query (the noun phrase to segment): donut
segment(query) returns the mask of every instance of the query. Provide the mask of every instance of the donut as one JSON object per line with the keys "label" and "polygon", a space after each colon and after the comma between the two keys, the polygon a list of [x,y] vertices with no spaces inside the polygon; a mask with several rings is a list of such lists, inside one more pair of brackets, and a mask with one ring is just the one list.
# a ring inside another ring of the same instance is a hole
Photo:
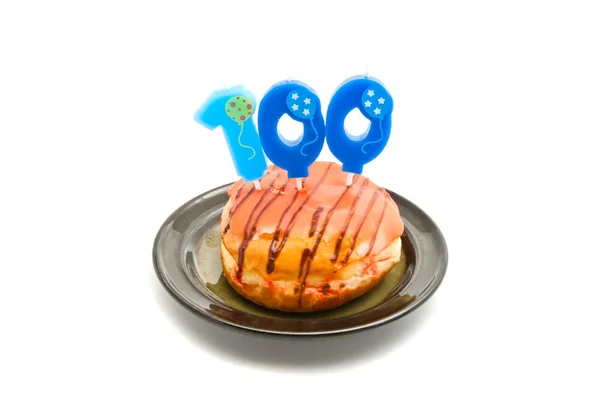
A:
{"label": "donut", "polygon": [[398,206],[384,188],[377,185],[363,175],[356,175],[351,186],[346,185],[347,175],[338,163],[318,161],[309,166],[309,176],[304,179],[302,189],[298,191],[295,179],[289,179],[285,170],[271,164],[260,182],[261,190],[257,190],[253,184],[239,180],[228,189],[229,199],[223,211],[220,223],[221,245],[221,258],[224,276],[236,292],[250,301],[267,308],[287,312],[303,313],[326,310],[338,307],[362,295],[377,285],[400,260],[404,227]]}

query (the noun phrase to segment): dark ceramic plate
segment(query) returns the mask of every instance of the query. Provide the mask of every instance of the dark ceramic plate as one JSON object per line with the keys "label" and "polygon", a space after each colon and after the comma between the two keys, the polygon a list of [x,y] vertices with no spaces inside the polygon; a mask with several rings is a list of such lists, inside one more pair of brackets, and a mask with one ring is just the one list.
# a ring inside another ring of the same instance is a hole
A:
{"label": "dark ceramic plate", "polygon": [[378,286],[362,296],[345,305],[329,311],[304,314],[296,314],[273,311],[259,306],[238,295],[229,285],[221,272],[219,223],[222,211],[228,199],[227,192],[231,183],[205,193],[189,201],[174,212],[165,222],[156,236],[153,251],[153,259],[157,275],[169,293],[184,305],[201,316],[215,322],[263,333],[291,335],[318,335],[346,333],[378,326],[406,315],[422,304],[433,294],[440,284],[446,271],[448,256],[446,244],[442,234],[434,222],[417,206],[394,192],[387,190],[398,205],[405,224],[405,232],[402,239],[403,252],[401,260]]}

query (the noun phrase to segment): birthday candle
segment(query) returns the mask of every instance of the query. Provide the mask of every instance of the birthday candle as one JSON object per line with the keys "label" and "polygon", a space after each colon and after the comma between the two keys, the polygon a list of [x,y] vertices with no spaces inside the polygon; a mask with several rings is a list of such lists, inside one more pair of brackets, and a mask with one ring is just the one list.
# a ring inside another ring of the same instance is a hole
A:
{"label": "birthday candle", "polygon": [[[302,82],[294,81],[283,81],[273,86],[265,95],[261,101],[258,118],[258,126],[262,145],[267,156],[274,164],[287,171],[289,178],[296,178],[298,190],[302,189],[301,179],[308,176],[308,168],[318,157],[324,144],[325,136],[325,125],[321,109],[321,102],[316,93]],[[279,134],[277,124],[284,113],[303,124],[303,134],[297,141],[290,141],[284,138]]]}
{"label": "birthday candle", "polygon": [[[357,76],[344,81],[335,92],[328,107],[327,114],[326,138],[328,146],[335,157],[342,162],[342,170],[348,173],[347,185],[351,185],[354,174],[361,174],[364,165],[373,160],[382,152],[388,142],[391,130],[391,118],[393,107],[392,97],[382,83],[375,79],[367,76]],[[349,137],[343,125],[347,115],[356,107],[371,122],[367,132],[356,138]]]}
{"label": "birthday candle", "polygon": [[213,92],[197,111],[194,116],[194,120],[212,131],[218,127],[222,127],[237,174],[246,182],[253,181],[256,187],[260,189],[259,180],[265,175],[267,164],[253,118],[256,105],[256,100],[252,93],[240,85],[238,86]]}

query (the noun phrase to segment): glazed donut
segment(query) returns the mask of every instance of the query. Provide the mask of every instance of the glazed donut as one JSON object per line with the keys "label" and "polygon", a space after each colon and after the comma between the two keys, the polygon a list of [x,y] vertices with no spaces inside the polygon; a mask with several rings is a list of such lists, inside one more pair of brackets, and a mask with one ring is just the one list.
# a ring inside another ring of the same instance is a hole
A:
{"label": "glazed donut", "polygon": [[310,312],[335,308],[358,297],[377,285],[400,260],[404,225],[397,205],[386,191],[362,175],[356,175],[351,186],[346,185],[346,174],[338,163],[316,162],[309,167],[309,176],[304,180],[302,190],[297,190],[295,180],[287,178],[286,171],[272,164],[260,182],[262,190],[257,190],[252,183],[237,182],[228,190],[229,199],[222,214],[220,227],[223,273],[230,285],[243,297],[266,308],[288,312]]}

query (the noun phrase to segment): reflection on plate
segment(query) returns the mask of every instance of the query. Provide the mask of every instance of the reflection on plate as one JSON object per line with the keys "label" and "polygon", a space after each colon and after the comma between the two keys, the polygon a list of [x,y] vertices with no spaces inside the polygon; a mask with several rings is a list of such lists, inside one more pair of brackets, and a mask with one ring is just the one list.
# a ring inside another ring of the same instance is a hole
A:
{"label": "reflection on plate", "polygon": [[430,218],[415,205],[391,191],[387,190],[399,207],[405,224],[405,232],[402,239],[403,249],[400,263],[396,265],[379,285],[362,296],[340,307],[327,311],[302,314],[273,311],[254,304],[242,297],[230,287],[222,273],[219,227],[221,213],[227,201],[229,184],[212,190],[189,201],[174,212],[165,222],[158,233],[154,245],[153,256],[156,273],[167,290],[181,303],[199,315],[212,321],[264,333],[291,335],[318,335],[344,333],[375,327],[403,316],[412,311],[428,299],[439,286],[444,276],[448,259],[446,244],[441,232]]}

